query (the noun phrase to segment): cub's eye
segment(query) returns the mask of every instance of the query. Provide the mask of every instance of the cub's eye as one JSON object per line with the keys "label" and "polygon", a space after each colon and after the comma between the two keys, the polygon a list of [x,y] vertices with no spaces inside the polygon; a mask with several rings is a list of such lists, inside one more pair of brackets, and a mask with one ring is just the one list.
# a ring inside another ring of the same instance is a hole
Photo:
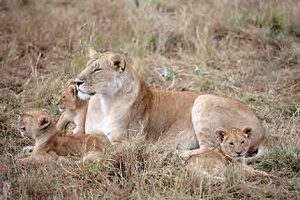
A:
{"label": "cub's eye", "polygon": [[241,144],[244,144],[246,142],[243,140],[242,139]]}
{"label": "cub's eye", "polygon": [[64,99],[65,97],[66,96],[61,97]]}
{"label": "cub's eye", "polygon": [[233,142],[229,142],[229,143],[232,147],[234,144]]}
{"label": "cub's eye", "polygon": [[95,68],[94,70],[93,68],[93,73],[94,73],[98,72],[102,70],[101,68]]}

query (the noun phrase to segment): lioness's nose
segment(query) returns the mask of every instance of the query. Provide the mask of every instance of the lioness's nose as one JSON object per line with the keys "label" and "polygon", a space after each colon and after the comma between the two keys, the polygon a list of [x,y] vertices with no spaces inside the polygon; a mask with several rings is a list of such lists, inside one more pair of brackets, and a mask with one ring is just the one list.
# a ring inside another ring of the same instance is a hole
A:
{"label": "lioness's nose", "polygon": [[79,86],[84,83],[84,81],[80,79],[76,78],[75,81],[76,85]]}

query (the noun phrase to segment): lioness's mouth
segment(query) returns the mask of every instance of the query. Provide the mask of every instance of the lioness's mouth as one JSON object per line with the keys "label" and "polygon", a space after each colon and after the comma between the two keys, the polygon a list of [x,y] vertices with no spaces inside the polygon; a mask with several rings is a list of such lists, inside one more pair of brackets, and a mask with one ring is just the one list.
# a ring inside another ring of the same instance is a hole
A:
{"label": "lioness's mouth", "polygon": [[86,92],[81,91],[83,90],[78,89],[77,95],[80,99],[86,101],[84,100],[89,100],[91,97],[92,96],[96,94],[95,92],[88,92],[90,93]]}
{"label": "lioness's mouth", "polygon": [[80,89],[80,86],[76,85],[76,91],[77,93],[81,93],[86,94],[91,96],[97,94],[94,92],[82,91],[84,90]]}
{"label": "lioness's mouth", "polygon": [[83,92],[83,91],[79,89],[78,92],[79,92],[92,96],[96,94],[95,92]]}

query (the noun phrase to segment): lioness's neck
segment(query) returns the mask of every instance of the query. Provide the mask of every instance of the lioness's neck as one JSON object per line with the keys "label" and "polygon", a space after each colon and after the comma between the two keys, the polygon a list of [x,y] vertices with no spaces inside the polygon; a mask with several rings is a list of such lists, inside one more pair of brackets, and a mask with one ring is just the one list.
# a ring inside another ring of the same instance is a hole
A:
{"label": "lioness's neck", "polygon": [[134,105],[134,108],[132,109],[142,110],[146,108],[141,108],[142,106],[145,107],[149,106],[149,104],[153,97],[153,94],[151,90],[146,84],[144,81],[140,80],[139,81],[137,87]]}
{"label": "lioness's neck", "polygon": [[134,72],[132,75],[132,81],[125,84],[127,85],[122,87],[124,88],[119,92],[114,94],[106,93],[102,93],[100,94],[101,108],[102,112],[105,114],[109,113],[110,109],[116,105],[118,105],[122,103],[123,108],[127,107],[125,106],[132,107],[130,106],[137,102],[136,101],[140,99],[143,100],[143,95],[140,94],[146,90],[150,90],[148,88],[142,80]]}

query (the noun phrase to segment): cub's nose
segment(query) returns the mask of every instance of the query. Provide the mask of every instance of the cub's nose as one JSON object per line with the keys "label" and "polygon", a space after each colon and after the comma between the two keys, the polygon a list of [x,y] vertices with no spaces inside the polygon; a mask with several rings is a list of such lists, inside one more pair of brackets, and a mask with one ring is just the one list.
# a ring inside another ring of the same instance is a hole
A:
{"label": "cub's nose", "polygon": [[240,156],[242,152],[236,152],[238,156]]}
{"label": "cub's nose", "polygon": [[76,85],[79,86],[83,84],[85,82],[83,80],[76,78],[75,81]]}

